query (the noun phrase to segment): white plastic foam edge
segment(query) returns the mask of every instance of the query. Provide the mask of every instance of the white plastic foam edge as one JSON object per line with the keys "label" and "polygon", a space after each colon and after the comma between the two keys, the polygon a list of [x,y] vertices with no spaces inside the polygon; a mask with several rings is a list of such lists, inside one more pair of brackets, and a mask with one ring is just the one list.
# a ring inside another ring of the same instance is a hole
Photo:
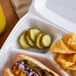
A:
{"label": "white plastic foam edge", "polygon": [[[32,8],[33,9],[34,9],[36,13],[40,13],[39,14],[50,22],[52,22],[57,25],[64,28],[65,29],[71,32],[76,32],[76,24],[66,19],[61,16],[60,16],[51,10],[46,7],[46,4],[47,0],[43,0],[39,1],[40,0],[34,0],[31,11],[33,12]],[[48,12],[49,12],[49,13],[48,14]]]}

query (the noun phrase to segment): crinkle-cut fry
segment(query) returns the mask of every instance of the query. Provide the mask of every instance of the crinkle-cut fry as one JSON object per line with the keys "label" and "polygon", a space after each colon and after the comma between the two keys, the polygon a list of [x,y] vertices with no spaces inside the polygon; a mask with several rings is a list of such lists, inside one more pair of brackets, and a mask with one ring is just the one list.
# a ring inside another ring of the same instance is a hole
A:
{"label": "crinkle-cut fry", "polygon": [[52,46],[50,50],[50,51],[54,53],[67,54],[76,53],[76,51],[67,47],[62,40],[63,39],[58,39]]}
{"label": "crinkle-cut fry", "polygon": [[74,32],[72,32],[68,34],[64,37],[62,39],[65,44],[76,51],[76,36]]}
{"label": "crinkle-cut fry", "polygon": [[57,58],[56,57],[56,61],[65,69],[68,69],[75,64],[76,61],[75,60],[76,55],[74,54],[66,55],[68,54],[59,54]]}

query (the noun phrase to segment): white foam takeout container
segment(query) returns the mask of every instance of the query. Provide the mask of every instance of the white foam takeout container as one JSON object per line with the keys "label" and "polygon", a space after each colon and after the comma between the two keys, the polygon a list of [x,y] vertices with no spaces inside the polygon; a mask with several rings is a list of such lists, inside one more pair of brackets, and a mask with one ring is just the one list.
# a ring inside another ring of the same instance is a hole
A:
{"label": "white foam takeout container", "polygon": [[[60,76],[70,76],[70,74],[66,72],[58,66],[54,60],[53,54],[51,53],[50,52],[48,47],[48,49],[38,50],[34,48],[26,50],[20,48],[18,44],[18,40],[17,42],[19,36],[22,32],[27,30],[32,27],[36,27],[40,29],[42,32],[50,34],[52,38],[52,44],[55,43],[53,42],[57,40],[55,39],[61,38],[67,33],[72,30],[68,30],[68,25],[67,27],[66,24],[70,25],[69,26],[70,28],[72,24],[73,25],[75,24],[59,16],[46,7],[46,4],[47,0],[43,0],[39,1],[37,0],[33,0],[33,1],[28,13],[23,17],[21,18],[12,31],[5,42],[1,49],[0,54],[0,76],[1,76],[5,75],[3,73],[3,69],[6,67],[10,66],[10,65],[12,61],[16,56],[17,55],[22,53],[27,54],[36,58],[46,65],[50,68],[56,72],[60,74]],[[61,27],[64,26],[66,27]]]}

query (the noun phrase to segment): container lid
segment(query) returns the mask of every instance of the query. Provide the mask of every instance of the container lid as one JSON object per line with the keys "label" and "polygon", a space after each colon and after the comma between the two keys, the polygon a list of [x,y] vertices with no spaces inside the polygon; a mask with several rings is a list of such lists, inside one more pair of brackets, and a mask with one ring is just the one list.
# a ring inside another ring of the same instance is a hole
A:
{"label": "container lid", "polygon": [[69,31],[71,31],[76,32],[76,14],[75,16],[76,12],[76,3],[75,5],[76,1],[76,0],[69,0],[71,1],[67,0],[68,1],[64,0],[39,0],[41,1],[37,0],[34,0],[32,5],[33,7],[32,8],[32,12],[41,16],[45,18],[49,21],[54,23],[55,24],[60,26],[68,30]]}

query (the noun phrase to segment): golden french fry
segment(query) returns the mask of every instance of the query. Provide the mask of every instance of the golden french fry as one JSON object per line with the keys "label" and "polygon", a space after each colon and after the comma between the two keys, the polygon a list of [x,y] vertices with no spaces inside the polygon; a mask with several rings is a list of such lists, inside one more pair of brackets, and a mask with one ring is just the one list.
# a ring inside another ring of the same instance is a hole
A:
{"label": "golden french fry", "polygon": [[76,76],[76,69],[75,71],[71,71],[72,76]]}
{"label": "golden french fry", "polygon": [[[67,69],[71,69],[71,65],[72,67],[74,65],[76,61],[75,60],[76,55],[74,54],[59,54],[57,59],[55,60],[63,67],[61,68]],[[75,68],[74,67],[74,69],[75,69]]]}
{"label": "golden french fry", "polygon": [[72,70],[76,71],[76,64],[75,64],[67,69]]}
{"label": "golden french fry", "polygon": [[75,50],[76,50],[76,36],[74,32],[72,32],[68,34],[62,39],[65,44],[71,48]]}
{"label": "golden french fry", "polygon": [[67,47],[62,40],[63,39],[58,39],[54,44],[54,46],[53,44],[50,50],[50,51],[54,53],[67,54],[76,53],[76,51]]}
{"label": "golden french fry", "polygon": [[[67,34],[64,38],[60,39],[57,40],[51,47],[50,51],[57,54],[59,56],[55,58],[56,62],[61,65],[62,68],[68,70],[76,71],[76,36],[74,32],[70,32],[72,33]],[[76,73],[75,72],[75,74],[76,74]]]}

